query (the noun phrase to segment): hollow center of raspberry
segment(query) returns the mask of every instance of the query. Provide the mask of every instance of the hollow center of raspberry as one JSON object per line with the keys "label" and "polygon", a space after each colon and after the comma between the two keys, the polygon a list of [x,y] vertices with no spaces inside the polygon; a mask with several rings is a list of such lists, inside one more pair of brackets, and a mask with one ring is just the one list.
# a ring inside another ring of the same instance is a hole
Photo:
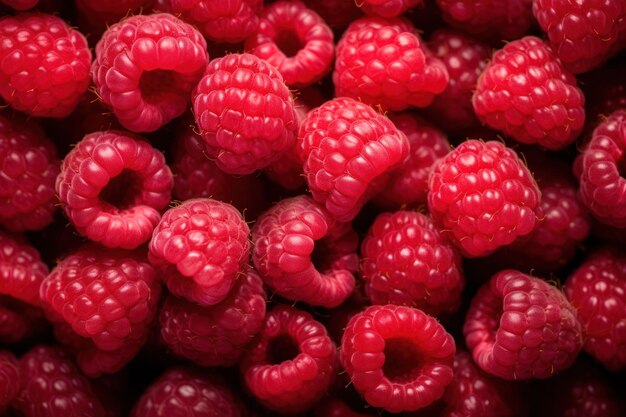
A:
{"label": "hollow center of raspberry", "polygon": [[163,98],[165,94],[171,93],[176,91],[181,77],[175,72],[167,70],[154,70],[143,72],[139,81],[139,86],[142,96],[145,101],[150,103],[159,101]]}
{"label": "hollow center of raspberry", "polygon": [[300,352],[300,351],[294,339],[288,335],[284,334],[270,340],[268,348],[268,361],[272,364],[279,364],[286,361],[295,359]]}
{"label": "hollow center of raspberry", "polygon": [[385,341],[385,362],[383,366],[383,373],[391,382],[402,383],[408,382],[414,380],[420,373],[422,366],[422,356],[415,343],[410,340],[403,338],[393,338]]}
{"label": "hollow center of raspberry", "polygon": [[111,179],[101,192],[100,197],[101,200],[121,210],[126,209],[134,205],[138,191],[141,187],[141,178],[133,171],[124,169],[118,176]]}
{"label": "hollow center of raspberry", "polygon": [[293,57],[302,49],[303,45],[298,35],[294,29],[290,28],[283,28],[278,30],[278,32],[274,41],[277,46],[283,53],[287,57]]}

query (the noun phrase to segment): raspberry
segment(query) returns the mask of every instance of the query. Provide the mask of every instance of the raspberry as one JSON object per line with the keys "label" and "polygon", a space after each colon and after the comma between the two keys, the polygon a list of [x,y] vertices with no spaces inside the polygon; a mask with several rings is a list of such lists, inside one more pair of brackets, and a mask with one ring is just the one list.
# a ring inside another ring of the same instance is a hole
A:
{"label": "raspberry", "polygon": [[589,1],[573,2],[566,0],[533,0],[532,5],[533,13],[541,28],[548,36],[551,46],[566,68],[574,73],[585,72],[600,66],[609,58],[626,45],[626,4],[621,0],[611,0],[600,2]]}
{"label": "raspberry", "polygon": [[304,87],[318,81],[329,72],[334,58],[333,32],[318,14],[301,3],[293,3],[283,0],[266,7],[261,14],[259,26],[255,33],[245,41],[245,49],[277,68],[287,85],[297,87]]}
{"label": "raspberry", "polygon": [[14,355],[8,351],[0,351],[0,412],[3,412],[17,395],[20,389],[19,381],[20,377],[19,372],[19,365]]}
{"label": "raspberry", "polygon": [[576,317],[576,310],[569,303],[561,291],[540,279],[514,270],[503,270],[495,275],[479,289],[468,310],[463,330],[467,346],[470,350],[477,365],[485,372],[507,380],[521,380],[533,378],[547,378],[569,367],[575,360],[582,346],[581,326]]}
{"label": "raspberry", "polygon": [[189,96],[205,69],[208,59],[206,42],[197,29],[169,14],[134,15],[109,27],[96,46],[96,58],[92,66],[91,72],[96,89],[103,102],[110,106],[124,128],[137,132],[149,132],[154,131],[184,113],[188,105]]}
{"label": "raspberry", "polygon": [[215,59],[210,63],[204,76],[200,81],[194,93],[193,102],[193,109],[200,132],[207,143],[209,156],[215,158],[218,167],[228,173],[245,175],[265,167],[275,160],[295,142],[294,135],[297,125],[293,99],[278,70],[260,58],[249,54],[231,54],[221,58]]}
{"label": "raspberry", "polygon": [[429,181],[428,206],[434,222],[445,237],[450,238],[465,257],[479,257],[488,255],[500,247],[512,243],[517,237],[527,235],[532,232],[538,222],[537,218],[540,214],[540,192],[536,183],[527,168],[512,149],[508,148],[500,142],[490,141],[467,140],[441,159],[432,172]]}
{"label": "raspberry", "polygon": [[298,138],[297,149],[300,158],[303,162],[305,176],[314,199],[323,205],[338,221],[350,221],[356,216],[366,201],[382,190],[388,178],[389,172],[400,165],[408,155],[409,143],[405,135],[395,127],[391,121],[368,106],[349,98],[336,98],[311,111],[301,125]]}
{"label": "raspberry", "polygon": [[311,407],[325,394],[331,383],[335,373],[336,355],[336,347],[329,337],[323,325],[313,319],[310,314],[291,307],[279,305],[267,314],[263,328],[241,361],[240,365],[246,387],[263,405],[272,410],[287,414],[301,412]]}
{"label": "raspberry", "polygon": [[84,137],[65,158],[61,167],[61,172],[56,181],[56,190],[67,216],[81,234],[96,242],[108,247],[115,248],[133,249],[147,241],[160,218],[160,211],[168,205],[173,181],[171,172],[165,163],[164,156],[147,142],[138,136],[124,132],[111,130],[112,131],[95,132]]}
{"label": "raspberry", "polygon": [[168,210],[155,229],[149,247],[149,258],[151,263],[161,270],[161,277],[173,294],[204,306],[217,304],[225,298],[235,282],[235,278],[247,262],[250,253],[249,228],[239,212],[229,204],[209,199],[192,199]]}
{"label": "raspberry", "polygon": [[337,45],[337,56],[333,77],[336,96],[346,96],[361,100],[369,105],[378,105],[388,110],[399,111],[411,106],[425,107],[431,104],[435,96],[443,92],[448,85],[449,77],[444,64],[430,52],[415,31],[407,31],[392,22],[380,25],[361,24],[357,21],[349,27]]}
{"label": "raspberry", "polygon": [[348,324],[342,339],[340,359],[355,388],[371,406],[382,408],[390,412],[413,411],[423,408],[442,397],[445,387],[452,381],[453,375],[452,365],[455,351],[454,340],[437,321],[420,310],[404,306],[387,305],[370,307],[352,317]]}
{"label": "raspberry", "polygon": [[161,335],[168,346],[173,352],[202,366],[234,366],[252,339],[261,329],[266,312],[265,295],[262,279],[251,268],[244,277],[237,279],[230,293],[221,303],[208,307],[202,307],[172,296],[168,296],[160,312]]}
{"label": "raspberry", "polygon": [[476,91],[473,97],[473,107],[480,120],[490,127],[501,131],[524,144],[538,144],[550,150],[560,150],[575,140],[583,127],[585,119],[585,99],[581,90],[577,87],[575,77],[566,70],[548,46],[539,38],[529,36],[509,43],[496,52],[479,79]]}
{"label": "raspberry", "polygon": [[19,236],[13,236],[0,231],[0,294],[5,294],[36,306],[39,305],[39,287],[48,274],[48,267],[42,262],[38,251]]}
{"label": "raspberry", "polygon": [[121,0],[111,1],[89,0],[75,0],[76,9],[82,26],[86,28],[88,32],[98,40],[108,27],[119,21],[123,18],[135,14],[141,14],[142,11],[149,12],[155,0]]}
{"label": "raspberry", "polygon": [[356,2],[353,2],[341,0],[303,0],[306,5],[311,9],[315,10],[330,27],[338,31],[342,31],[346,27],[353,21],[359,18],[362,14],[359,7],[357,7]]}
{"label": "raspberry", "polygon": [[36,6],[39,1],[40,0],[1,0],[1,2],[16,10],[22,11],[23,10],[27,10],[32,8]]}
{"label": "raspberry", "polygon": [[428,178],[435,162],[449,152],[450,145],[444,133],[420,117],[410,113],[402,113],[389,115],[395,126],[407,136],[410,148],[409,156],[400,167],[390,173],[389,181],[381,192],[375,196],[373,200],[376,205],[387,210],[391,210],[406,206],[415,207],[425,204],[427,200],[428,186]]}
{"label": "raspberry", "polygon": [[7,16],[0,18],[0,75],[0,96],[15,109],[39,117],[54,117],[61,118],[69,115],[89,85],[89,68],[91,60],[91,53],[83,35],[70,27],[59,17],[41,13],[22,13],[15,16]]}
{"label": "raspberry", "polygon": [[570,302],[578,311],[578,317],[581,322],[585,339],[584,349],[591,355],[602,363],[608,370],[617,371],[626,369],[626,256],[619,250],[607,248],[602,248],[589,255],[581,266],[576,269],[566,282],[565,289],[565,294]]}
{"label": "raspberry", "polygon": [[0,294],[0,345],[11,345],[22,344],[37,336],[47,333],[48,323],[40,309],[11,297]]}
{"label": "raspberry", "polygon": [[389,18],[398,16],[410,9],[422,4],[424,0],[363,0],[360,6],[367,14]]}
{"label": "raspberry", "polygon": [[252,230],[252,240],[254,247],[252,258],[255,267],[268,286],[279,295],[293,301],[302,301],[315,306],[336,307],[343,303],[353,292],[355,283],[353,273],[357,270],[358,260],[356,252],[359,239],[349,223],[336,222],[328,212],[306,195],[282,200],[259,217]]}

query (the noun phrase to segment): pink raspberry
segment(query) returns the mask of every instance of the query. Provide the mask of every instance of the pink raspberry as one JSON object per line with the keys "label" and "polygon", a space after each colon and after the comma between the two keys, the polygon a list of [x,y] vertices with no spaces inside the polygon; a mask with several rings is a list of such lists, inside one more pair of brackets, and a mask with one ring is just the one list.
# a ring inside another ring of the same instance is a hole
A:
{"label": "pink raspberry", "polygon": [[208,307],[203,307],[172,296],[168,296],[160,312],[161,336],[170,349],[176,354],[203,366],[232,366],[236,364],[255,335],[261,330],[266,312],[265,294],[262,280],[251,268],[245,275],[237,279],[229,294],[221,303]]}
{"label": "pink raspberry", "polygon": [[131,16],[109,27],[96,46],[96,58],[91,69],[92,77],[98,94],[104,103],[110,107],[125,128],[137,132],[149,132],[154,131],[185,112],[188,106],[190,94],[202,75],[208,61],[207,47],[204,38],[194,27],[169,14],[159,14]]}
{"label": "pink raspberry", "polygon": [[112,1],[90,0],[75,0],[76,9],[81,27],[85,28],[86,32],[98,40],[108,27],[116,23],[125,17],[137,14],[150,13],[155,0],[120,0]]}
{"label": "pink raspberry", "polygon": [[335,374],[335,367],[337,359],[336,347],[329,337],[323,325],[312,318],[310,314],[291,307],[279,305],[267,314],[263,328],[241,361],[240,365],[246,387],[266,408],[285,414],[302,412],[313,406],[327,391]]}
{"label": "pink raspberry", "polygon": [[608,369],[614,371],[620,371],[626,368],[626,256],[620,251],[606,247],[597,250],[587,257],[582,265],[578,267],[565,283],[565,295],[578,312],[578,316],[582,325],[585,343],[584,348],[589,354],[598,360]]}
{"label": "pink raspberry", "polygon": [[363,3],[358,3],[362,10],[369,15],[382,16],[380,17],[389,18],[399,16],[408,10],[422,4],[424,0],[363,0]]}
{"label": "pink raspberry", "polygon": [[409,151],[409,143],[404,133],[397,129],[389,119],[378,113],[369,106],[350,98],[336,98],[311,111],[301,125],[298,138],[297,149],[300,158],[303,162],[305,176],[314,199],[323,205],[338,221],[350,221],[357,215],[364,204],[384,187],[388,179],[389,172],[402,164]]}
{"label": "pink raspberry", "polygon": [[310,85],[318,81],[330,71],[334,55],[333,32],[316,12],[308,8],[300,2],[293,3],[283,0],[266,7],[261,13],[259,26],[255,33],[246,40],[245,49],[277,68],[288,86],[299,87]]}
{"label": "pink raspberry", "polygon": [[551,150],[560,150],[575,140],[583,127],[585,119],[585,99],[582,92],[577,86],[575,77],[566,70],[547,44],[539,38],[530,36],[510,42],[493,54],[492,60],[487,66],[480,78],[473,99],[473,107],[479,119],[491,128],[501,131],[524,144],[537,144]]}
{"label": "pink raspberry", "polygon": [[41,260],[39,252],[29,244],[20,236],[13,236],[0,231],[0,294],[4,294],[31,304],[37,306],[39,305],[39,287],[48,274],[48,268],[45,263]]}
{"label": "pink raspberry", "polygon": [[15,109],[37,117],[54,117],[61,118],[69,115],[89,85],[89,68],[91,61],[91,54],[84,36],[72,28],[59,17],[41,13],[22,13],[15,16],[5,16],[0,19],[0,90],[0,96]]}
{"label": "pink raspberry", "polygon": [[345,96],[361,100],[365,103],[395,111],[403,110],[410,106],[425,107],[431,104],[435,96],[443,92],[448,85],[449,77],[444,64],[430,52],[415,31],[405,31],[392,21],[387,24],[378,24],[372,25],[365,19],[366,24],[353,23],[346,31],[337,45],[337,56],[333,77],[336,97]]}
{"label": "pink raspberry", "polygon": [[20,390],[20,386],[19,363],[13,354],[8,351],[0,351],[0,412],[4,412],[11,402],[18,394]]}
{"label": "pink raspberry", "polygon": [[171,292],[175,295],[204,306],[217,304],[225,298],[232,287],[237,276],[247,263],[250,251],[249,228],[239,212],[230,204],[210,199],[191,199],[167,211],[155,229],[149,245],[149,261],[160,270],[162,278]]}
{"label": "pink raspberry", "polygon": [[251,54],[231,54],[221,58],[215,59],[210,63],[204,76],[200,81],[193,95],[193,109],[200,132],[207,143],[209,156],[215,159],[219,168],[228,173],[245,175],[265,167],[275,160],[295,142],[294,134],[297,128],[297,122],[293,99],[278,70],[265,61]]}
{"label": "pink raspberry", "polygon": [[359,18],[362,14],[356,2],[352,2],[343,0],[303,0],[306,5],[311,9],[315,10],[329,26],[339,32],[349,25],[353,21]]}
{"label": "pink raspberry", "polygon": [[22,11],[23,10],[27,10],[32,8],[36,6],[39,1],[40,0],[1,0],[2,2],[3,3],[16,10]]}
{"label": "pink raspberry", "polygon": [[513,150],[496,141],[483,142],[478,140],[467,140],[441,159],[432,172],[429,181],[428,206],[434,222],[445,236],[460,248],[462,254],[467,257],[479,257],[488,255],[500,247],[511,244],[516,238],[530,234],[537,225],[540,214],[540,190],[528,169]]}
{"label": "pink raspberry", "polygon": [[455,351],[454,340],[437,321],[420,310],[404,306],[385,305],[387,306],[372,306],[352,317],[345,330],[342,340],[340,359],[355,388],[371,406],[382,408],[393,413],[418,410],[427,406],[443,396],[445,387],[452,381],[453,375],[452,367]]}
{"label": "pink raspberry", "polygon": [[533,378],[548,378],[570,366],[575,360],[582,346],[582,335],[581,326],[576,316],[576,310],[569,303],[561,291],[542,280],[514,270],[503,270],[495,275],[479,289],[470,306],[463,329],[467,346],[470,350],[477,365],[485,372],[507,380],[521,380]]}
{"label": "pink raspberry", "polygon": [[82,235],[107,247],[116,248],[133,249],[147,241],[160,218],[160,210],[164,209],[170,202],[173,179],[162,153],[138,136],[128,133],[111,130],[112,131],[95,132],[84,137],[63,160],[61,171],[56,181],[56,190],[68,218]]}
{"label": "pink raspberry", "polygon": [[332,308],[337,307],[349,297],[354,289],[355,282],[353,274],[357,270],[358,262],[357,250],[358,238],[350,224],[335,221],[327,211],[306,195],[282,200],[259,217],[252,230],[252,240],[254,247],[252,258],[255,267],[269,288],[279,295],[293,301],[302,301],[311,305]]}

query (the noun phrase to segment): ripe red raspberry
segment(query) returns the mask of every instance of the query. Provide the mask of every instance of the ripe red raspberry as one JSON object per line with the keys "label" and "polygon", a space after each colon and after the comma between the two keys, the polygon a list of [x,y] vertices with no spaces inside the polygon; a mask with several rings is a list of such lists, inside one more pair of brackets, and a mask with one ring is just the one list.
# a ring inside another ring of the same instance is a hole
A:
{"label": "ripe red raspberry", "polygon": [[538,144],[550,150],[560,150],[574,141],[584,126],[585,116],[585,99],[583,93],[577,86],[575,77],[564,68],[547,44],[539,38],[529,36],[509,43],[495,53],[480,78],[473,99],[473,107],[480,120],[490,127],[501,131],[524,144]]}
{"label": "ripe red raspberry", "polygon": [[91,72],[98,95],[110,107],[125,128],[137,132],[149,132],[154,131],[185,112],[188,106],[190,94],[204,71],[208,60],[207,46],[203,37],[194,27],[169,14],[138,15],[129,17],[109,27],[96,46],[96,58],[92,66]]}
{"label": "ripe red raspberry", "polygon": [[388,182],[383,190],[372,199],[376,205],[387,210],[393,210],[402,207],[417,207],[426,203],[428,190],[428,178],[435,162],[450,151],[450,145],[444,133],[420,117],[410,113],[402,113],[389,115],[395,126],[407,136],[410,148],[409,157],[397,169],[390,173]]}
{"label": "ripe red raspberry", "polygon": [[176,354],[203,366],[234,366],[256,334],[261,330],[266,312],[265,294],[262,280],[254,270],[250,269],[245,276],[238,278],[227,297],[219,304],[208,307],[203,307],[173,296],[168,296],[160,312],[161,336],[170,349]]}
{"label": "ripe red raspberry", "polygon": [[90,0],[75,0],[76,9],[78,16],[80,25],[85,31],[98,40],[108,27],[116,23],[125,17],[143,12],[148,13],[151,11],[154,0],[120,0],[112,1]]}
{"label": "ripe red raspberry", "polygon": [[300,158],[303,162],[306,179],[314,199],[323,205],[338,221],[350,221],[357,215],[364,204],[384,187],[388,179],[389,172],[400,165],[408,155],[409,145],[406,135],[397,129],[389,119],[362,103],[350,98],[336,98],[311,111],[301,125],[298,138],[297,149]]}
{"label": "ripe red raspberry", "polygon": [[12,297],[0,294],[0,345],[6,346],[9,345],[23,344],[33,338],[47,332],[48,328],[48,323],[40,309],[35,307],[30,304],[20,301]]}
{"label": "ripe red raspberry", "polygon": [[358,244],[358,237],[349,223],[336,222],[327,211],[306,195],[282,200],[259,217],[252,230],[252,240],[254,247],[252,258],[255,267],[270,289],[285,298],[295,301],[302,301],[311,305],[332,308],[339,306],[350,296],[354,289],[355,282],[353,274],[357,270],[358,264],[357,248]]}
{"label": "ripe red raspberry", "polygon": [[1,0],[2,2],[3,3],[16,10],[21,10],[19,11],[31,9],[36,6],[39,1],[40,0]]}
{"label": "ripe red raspberry", "polygon": [[20,387],[19,363],[13,354],[8,351],[0,351],[0,412],[5,411],[8,406],[17,395],[19,393]]}
{"label": "ripe red raspberry", "polygon": [[392,21],[387,24],[365,24],[353,23],[346,31],[337,45],[337,57],[333,74],[336,97],[345,96],[359,99],[368,104],[395,111],[403,110],[410,106],[425,107],[431,104],[435,96],[443,92],[448,85],[449,77],[444,64],[431,53],[415,31],[405,31]]}
{"label": "ripe red raspberry", "polygon": [[340,32],[352,22],[357,19],[362,15],[360,8],[357,6],[356,2],[352,2],[343,0],[303,0],[306,5],[317,12],[329,26],[338,32]]}
{"label": "ripe red raspberry", "polygon": [[500,247],[511,243],[520,236],[525,236],[533,231],[540,215],[540,190],[528,169],[513,150],[496,141],[483,142],[478,140],[467,140],[441,159],[432,172],[429,181],[428,207],[434,222],[439,228],[444,236],[450,238],[466,257],[479,257],[488,255]]}
{"label": "ripe red raspberry", "polygon": [[167,211],[155,229],[149,245],[149,258],[151,263],[161,270],[161,277],[173,294],[204,306],[217,304],[225,298],[232,287],[237,276],[248,261],[250,250],[249,234],[250,230],[240,213],[230,204],[210,199],[191,199]]}
{"label": "ripe red raspberry", "polygon": [[263,328],[241,361],[240,365],[246,387],[267,408],[282,413],[296,413],[306,410],[315,404],[327,391],[335,374],[335,367],[337,359],[336,347],[328,335],[324,326],[312,318],[310,314],[291,307],[279,305],[267,314]]}
{"label": "ripe red raspberry", "polygon": [[363,3],[358,3],[362,10],[369,15],[382,16],[380,17],[389,18],[399,16],[408,10],[422,4],[424,0],[363,0]]}
{"label": "ripe red raspberry", "polygon": [[165,208],[170,202],[173,179],[162,153],[138,136],[120,131],[95,132],[84,137],[63,160],[60,173],[56,180],[56,189],[66,214],[79,233],[107,247],[116,248],[133,249],[147,241],[160,218],[159,211]]}
{"label": "ripe red raspberry", "polygon": [[574,309],[560,290],[540,279],[514,270],[505,270],[498,273],[482,286],[474,298],[468,311],[463,330],[467,346],[472,353],[475,362],[483,371],[507,380],[521,380],[533,378],[547,378],[569,367],[575,360],[582,346],[582,330]]}
{"label": "ripe red raspberry", "polygon": [[581,266],[576,269],[566,282],[565,289],[565,294],[570,302],[578,311],[578,316],[582,325],[585,342],[584,349],[611,371],[617,371],[626,369],[626,255],[616,249],[602,248],[589,255]]}
{"label": "ripe red raspberry", "polygon": [[91,54],[84,36],[72,28],[59,17],[41,13],[22,13],[15,16],[7,16],[0,18],[0,73],[0,96],[15,109],[39,117],[56,117],[61,118],[69,115],[89,85],[89,68],[91,61]]}
{"label": "ripe red raspberry", "polygon": [[48,268],[45,263],[41,261],[40,255],[37,250],[20,237],[7,234],[0,231],[0,294],[5,294],[14,298],[24,301],[33,305],[38,306],[40,302],[39,297],[39,287],[48,274]]}
{"label": "ripe red raspberry", "polygon": [[420,310],[404,306],[370,306],[362,312],[352,317],[343,335],[340,356],[341,362],[356,389],[370,405],[382,408],[393,413],[404,411],[414,411],[425,407],[442,397],[445,387],[452,381],[453,375],[452,367],[455,350],[454,340],[437,321]]}
{"label": "ripe red raspberry", "polygon": [[231,54],[221,58],[215,59],[210,63],[204,76],[200,81],[193,95],[193,109],[200,132],[207,143],[209,156],[215,158],[218,167],[227,173],[244,175],[265,167],[275,160],[295,142],[294,134],[297,128],[297,122],[293,99],[278,70],[263,60],[251,54]]}

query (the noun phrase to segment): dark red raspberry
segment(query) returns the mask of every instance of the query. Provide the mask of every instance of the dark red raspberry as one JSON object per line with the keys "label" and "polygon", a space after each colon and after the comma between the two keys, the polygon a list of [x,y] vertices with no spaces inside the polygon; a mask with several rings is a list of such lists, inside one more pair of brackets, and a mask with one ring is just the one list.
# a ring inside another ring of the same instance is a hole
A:
{"label": "dark red raspberry", "polygon": [[210,199],[191,199],[167,211],[155,229],[149,247],[149,258],[151,263],[161,270],[161,277],[173,294],[204,306],[217,304],[225,298],[232,287],[237,276],[248,261],[250,250],[249,234],[250,230],[239,211],[230,204]]}
{"label": "dark red raspberry", "polygon": [[171,172],[165,163],[165,159],[162,153],[138,136],[120,131],[95,132],[84,137],[63,160],[61,172],[56,181],[56,189],[66,214],[79,233],[107,247],[116,248],[133,249],[147,241],[160,218],[160,210],[164,209],[170,202],[173,181]]}
{"label": "dark red raspberry", "polygon": [[40,304],[39,295],[39,287],[48,274],[48,267],[42,261],[38,251],[19,236],[15,236],[4,233],[0,231],[0,294],[4,294],[37,306]]}
{"label": "dark red raspberry", "polygon": [[301,412],[313,406],[327,391],[335,374],[335,367],[337,358],[336,348],[322,324],[316,321],[307,313],[288,306],[278,306],[267,314],[263,328],[243,358],[240,364],[246,386],[259,401],[269,409],[285,414]]}
{"label": "dark red raspberry", "polygon": [[347,404],[342,401],[338,399],[332,399],[322,403],[315,408],[315,417],[372,417],[373,414],[368,414],[355,411],[350,408]]}
{"label": "dark red raspberry", "polygon": [[407,136],[410,147],[409,157],[397,169],[390,173],[389,180],[385,187],[373,200],[376,205],[387,210],[393,210],[402,207],[417,207],[426,203],[428,190],[428,178],[435,162],[450,151],[450,145],[444,133],[420,117],[411,113],[402,113],[389,115],[395,126]]}
{"label": "dark red raspberry", "polygon": [[41,309],[30,304],[9,296],[0,294],[0,345],[13,345],[22,344],[41,337],[48,334],[49,327],[49,323]]}
{"label": "dark red raspberry", "polygon": [[40,0],[1,0],[2,2],[3,3],[16,10],[27,10],[32,8],[36,6],[39,1]]}
{"label": "dark red raspberry", "polygon": [[382,408],[393,413],[404,411],[414,411],[425,407],[442,397],[445,387],[452,381],[453,375],[452,367],[455,351],[454,340],[437,321],[420,310],[404,306],[385,305],[387,306],[372,306],[352,317],[346,328],[342,341],[340,356],[341,362],[356,390],[361,393],[370,405]]}
{"label": "dark red raspberry", "polygon": [[295,301],[302,301],[311,305],[332,308],[339,306],[350,296],[354,289],[355,282],[353,274],[358,268],[358,257],[357,253],[358,237],[349,223],[336,222],[327,211],[306,195],[282,200],[259,217],[252,230],[252,240],[254,247],[252,258],[255,267],[270,289],[285,298]]}
{"label": "dark red raspberry", "polygon": [[540,215],[540,190],[528,169],[513,150],[496,141],[483,142],[478,140],[467,140],[441,159],[435,166],[429,180],[428,206],[434,222],[445,236],[449,238],[460,248],[463,255],[469,257],[479,257],[488,255],[500,247],[510,244],[518,237],[527,235],[533,231]]}
{"label": "dark red raspberry", "polygon": [[5,411],[8,406],[15,397],[16,397],[20,390],[20,386],[19,363],[13,354],[8,351],[0,351],[0,412]]}
{"label": "dark red raspberry", "polygon": [[297,150],[300,158],[303,162],[307,182],[314,199],[325,206],[330,213],[340,221],[350,221],[357,215],[364,204],[384,187],[388,179],[389,172],[400,165],[408,155],[409,145],[406,135],[397,129],[389,119],[378,113],[369,106],[350,98],[336,98],[311,111],[301,125],[298,138]]}
{"label": "dark red raspberry", "polygon": [[209,156],[215,159],[219,168],[228,173],[245,175],[265,167],[278,158],[293,145],[297,122],[293,99],[278,70],[267,62],[251,54],[231,54],[221,58],[215,59],[210,63],[204,76],[200,81],[193,95],[193,109],[201,135],[207,142]]}
{"label": "dark red raspberry", "polygon": [[316,11],[330,27],[338,31],[342,31],[346,27],[353,21],[360,17],[362,13],[356,3],[343,0],[303,0],[308,7]]}
{"label": "dark red raspberry", "polygon": [[265,296],[262,279],[251,268],[244,276],[238,278],[228,296],[219,304],[208,307],[203,307],[173,296],[168,296],[160,312],[161,335],[168,346],[174,353],[203,366],[232,366],[236,364],[247,346],[262,327],[266,311]]}
{"label": "dark red raspberry", "polygon": [[538,278],[530,276],[514,270],[504,270],[493,276],[487,283],[482,286],[474,298],[468,311],[463,330],[467,346],[470,350],[477,365],[485,372],[507,380],[521,380],[533,378],[548,378],[568,368],[575,360],[583,344],[581,326],[576,316],[576,312],[559,289]]}
{"label": "dark red raspberry", "polygon": [[378,16],[387,18],[399,16],[408,10],[422,4],[424,0],[363,0],[359,5],[366,14]]}
{"label": "dark red raspberry", "polygon": [[190,94],[204,71],[208,60],[207,46],[203,37],[194,27],[169,14],[138,15],[129,17],[109,27],[96,46],[96,57],[91,70],[93,79],[98,95],[112,110],[125,128],[137,132],[150,132],[156,130],[170,121],[184,113],[188,106]]}
{"label": "dark red raspberry", "polygon": [[39,117],[64,117],[69,115],[89,85],[89,68],[91,61],[91,54],[84,36],[72,28],[59,17],[41,13],[22,13],[15,16],[5,16],[0,19],[0,90],[0,96],[15,109]]}
{"label": "dark red raspberry", "polygon": [[98,40],[108,27],[116,23],[125,17],[143,12],[150,13],[155,0],[120,0],[112,1],[90,0],[75,0],[76,9],[78,14],[80,26],[85,29],[85,32],[96,38],[94,42]]}

